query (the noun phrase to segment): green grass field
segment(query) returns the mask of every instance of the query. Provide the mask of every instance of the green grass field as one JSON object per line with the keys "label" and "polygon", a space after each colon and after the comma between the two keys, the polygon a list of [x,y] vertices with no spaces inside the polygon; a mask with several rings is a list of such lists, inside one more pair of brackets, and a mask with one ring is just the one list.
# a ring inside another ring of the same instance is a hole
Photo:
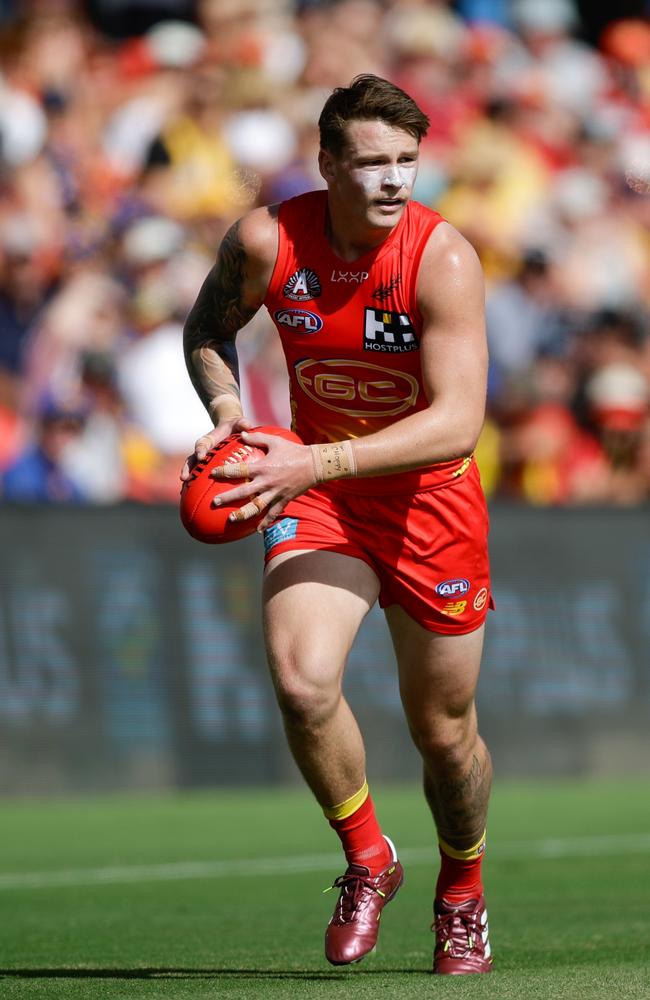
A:
{"label": "green grass field", "polygon": [[0,998],[60,998],[293,998],[462,998],[606,1000],[650,997],[650,800],[647,780],[496,785],[485,869],[495,971],[489,976],[437,978],[429,974],[432,942],[429,927],[435,865],[430,822],[416,786],[373,789],[383,826],[396,842],[406,869],[406,884],[385,912],[377,954],[349,970],[331,968],[322,955],[323,931],[335,900],[321,892],[341,870],[336,838],[302,789],[18,802],[2,804],[0,882]]}

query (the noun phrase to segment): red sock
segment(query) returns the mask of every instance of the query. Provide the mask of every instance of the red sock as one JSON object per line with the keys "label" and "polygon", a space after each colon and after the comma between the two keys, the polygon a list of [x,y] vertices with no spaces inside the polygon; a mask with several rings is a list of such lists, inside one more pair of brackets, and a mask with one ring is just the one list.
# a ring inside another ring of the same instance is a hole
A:
{"label": "red sock", "polygon": [[476,846],[466,851],[457,851],[441,841],[439,845],[441,860],[441,866],[436,888],[436,897],[445,899],[452,903],[459,903],[469,899],[481,897],[483,890],[481,869],[485,848],[485,835]]}
{"label": "red sock", "polygon": [[[372,799],[365,786],[359,793],[339,806],[323,810],[330,824],[340,838],[348,864],[360,865],[368,868],[372,877],[378,874],[392,861],[392,852],[380,829],[375,813]],[[354,811],[347,813],[346,807],[349,803]],[[362,803],[354,808],[360,797]],[[348,814],[340,816],[341,812]]]}

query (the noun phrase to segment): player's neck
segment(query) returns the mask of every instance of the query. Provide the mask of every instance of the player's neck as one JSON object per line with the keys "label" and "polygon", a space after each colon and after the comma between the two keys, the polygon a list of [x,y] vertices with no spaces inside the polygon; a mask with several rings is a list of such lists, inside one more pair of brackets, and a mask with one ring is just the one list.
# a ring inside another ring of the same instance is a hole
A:
{"label": "player's neck", "polygon": [[333,252],[344,261],[351,263],[376,249],[388,239],[394,228],[372,227],[355,228],[350,222],[341,217],[334,207],[330,206],[327,213],[325,227],[327,240]]}

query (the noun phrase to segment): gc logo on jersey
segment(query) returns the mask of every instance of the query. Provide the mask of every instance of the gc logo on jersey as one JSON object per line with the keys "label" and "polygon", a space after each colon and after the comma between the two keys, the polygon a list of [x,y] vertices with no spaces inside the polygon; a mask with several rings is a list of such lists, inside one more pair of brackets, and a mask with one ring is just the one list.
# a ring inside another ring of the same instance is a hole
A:
{"label": "gc logo on jersey", "polygon": [[385,311],[381,309],[365,308],[364,345],[364,350],[376,352],[399,353],[408,352],[419,349],[419,344],[410,319],[406,314]]}
{"label": "gc logo on jersey", "polygon": [[306,310],[295,308],[278,309],[274,314],[274,318],[278,324],[286,326],[298,333],[307,334],[314,334],[320,331],[323,326],[323,321],[320,316],[312,312]]}
{"label": "gc logo on jersey", "polygon": [[304,301],[316,298],[321,295],[321,287],[319,279],[315,272],[308,268],[300,268],[293,273],[286,283],[283,289],[284,296],[296,301]]}
{"label": "gc logo on jersey", "polygon": [[295,374],[298,385],[307,396],[327,409],[354,417],[380,417],[397,415],[415,405],[419,390],[419,383],[413,376],[369,363],[345,359],[334,359],[318,360],[307,358],[295,365]]}

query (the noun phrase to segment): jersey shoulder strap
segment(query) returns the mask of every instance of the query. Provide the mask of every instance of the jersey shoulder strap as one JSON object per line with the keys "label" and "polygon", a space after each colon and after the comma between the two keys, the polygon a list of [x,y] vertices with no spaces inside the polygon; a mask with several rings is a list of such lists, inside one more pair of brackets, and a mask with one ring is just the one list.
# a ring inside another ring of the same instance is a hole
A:
{"label": "jersey shoulder strap", "polygon": [[278,215],[278,251],[276,261],[268,288],[267,297],[271,298],[283,293],[283,283],[292,271],[299,267],[301,273],[297,275],[296,281],[310,282],[315,279],[319,256],[320,241],[325,239],[325,217],[327,198],[327,192],[323,190],[305,193],[281,203]]}

